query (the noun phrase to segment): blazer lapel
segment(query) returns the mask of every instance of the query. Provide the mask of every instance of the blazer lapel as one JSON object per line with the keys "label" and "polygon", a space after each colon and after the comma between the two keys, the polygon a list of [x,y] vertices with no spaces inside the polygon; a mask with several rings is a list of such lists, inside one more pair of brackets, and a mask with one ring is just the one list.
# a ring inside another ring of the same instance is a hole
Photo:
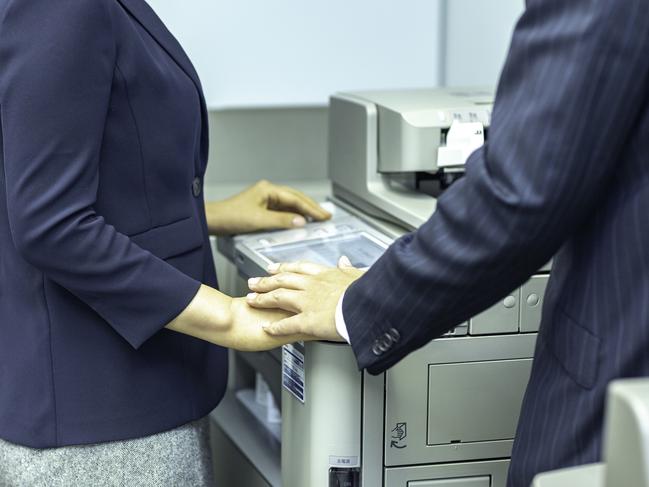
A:
{"label": "blazer lapel", "polygon": [[169,31],[150,6],[143,0],[118,0],[123,6],[149,33],[192,80],[196,85],[201,90],[200,80],[191,62],[179,43]]}
{"label": "blazer lapel", "polygon": [[200,145],[200,160],[196,161],[198,173],[204,172],[209,150],[209,143],[207,113],[207,109],[199,77],[191,62],[179,43],[169,31],[164,24],[150,6],[143,0],[118,0],[121,5],[127,10],[158,43],[179,66],[191,79],[194,83],[200,95],[202,118],[201,147]]}

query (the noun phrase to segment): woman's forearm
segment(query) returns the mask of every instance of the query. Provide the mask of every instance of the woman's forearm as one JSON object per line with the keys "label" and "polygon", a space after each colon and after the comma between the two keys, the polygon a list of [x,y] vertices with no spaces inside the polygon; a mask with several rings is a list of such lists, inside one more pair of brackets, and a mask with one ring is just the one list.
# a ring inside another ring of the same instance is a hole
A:
{"label": "woman's forearm", "polygon": [[201,285],[197,294],[186,308],[172,321],[165,328],[215,343],[225,345],[226,335],[232,324],[231,307],[232,298],[206,285]]}
{"label": "woman's forearm", "polygon": [[186,334],[225,347],[245,351],[258,351],[267,350],[278,347],[284,344],[311,338],[298,335],[275,337],[270,335],[264,331],[262,326],[288,317],[292,314],[279,310],[261,310],[250,307],[244,298],[232,298],[206,285],[202,285],[194,298],[181,314],[167,325],[167,329]]}

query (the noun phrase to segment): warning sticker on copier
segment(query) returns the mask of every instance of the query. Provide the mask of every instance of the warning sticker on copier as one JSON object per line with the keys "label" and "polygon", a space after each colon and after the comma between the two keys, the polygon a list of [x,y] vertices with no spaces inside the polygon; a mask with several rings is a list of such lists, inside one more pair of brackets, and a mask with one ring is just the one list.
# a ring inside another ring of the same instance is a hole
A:
{"label": "warning sticker on copier", "polygon": [[282,374],[282,383],[284,388],[304,404],[305,400],[305,347],[303,342],[296,343],[283,346],[282,355],[283,359]]}

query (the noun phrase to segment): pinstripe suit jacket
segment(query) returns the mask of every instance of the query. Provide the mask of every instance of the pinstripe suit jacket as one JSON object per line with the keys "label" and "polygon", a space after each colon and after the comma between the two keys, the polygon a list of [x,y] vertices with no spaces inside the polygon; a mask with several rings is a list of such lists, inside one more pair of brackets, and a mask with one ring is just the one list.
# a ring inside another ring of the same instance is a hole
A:
{"label": "pinstripe suit jacket", "polygon": [[[374,374],[385,370],[409,353],[491,305],[527,279],[538,268],[555,256],[530,383],[524,400],[509,476],[509,486],[527,487],[537,472],[599,460],[606,384],[613,378],[649,375],[649,4],[646,0],[529,0],[516,29],[498,88],[488,143],[469,158],[465,177],[444,193],[433,216],[417,231],[397,241],[369,272],[346,291],[342,310],[359,364]],[[387,352],[377,355],[372,351],[374,342],[395,328],[401,337]]]}

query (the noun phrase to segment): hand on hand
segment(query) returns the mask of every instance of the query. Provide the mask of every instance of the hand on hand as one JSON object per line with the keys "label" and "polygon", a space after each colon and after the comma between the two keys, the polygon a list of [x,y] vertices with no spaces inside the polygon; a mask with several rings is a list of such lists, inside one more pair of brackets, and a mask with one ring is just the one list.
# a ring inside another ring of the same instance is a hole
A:
{"label": "hand on hand", "polygon": [[292,313],[276,309],[270,310],[256,309],[248,305],[245,298],[233,298],[230,306],[231,318],[231,326],[228,332],[228,347],[241,351],[263,351],[272,349],[286,344],[310,339],[310,337],[301,336],[297,334],[278,337],[270,335],[264,331],[264,327],[292,316]]}
{"label": "hand on hand", "polygon": [[335,323],[335,312],[339,299],[348,286],[362,275],[364,271],[352,267],[348,259],[342,257],[337,268],[332,268],[308,262],[288,263],[271,266],[268,271],[273,275],[263,278],[254,278],[249,280],[249,287],[253,292],[246,297],[249,305],[258,308],[283,310],[296,314],[280,320],[265,323],[264,328],[269,335],[276,337],[299,334],[308,336],[312,339],[335,341],[342,341],[342,337],[337,333]]}
{"label": "hand on hand", "polygon": [[208,227],[211,234],[222,235],[246,233],[265,230],[298,228],[304,226],[309,218],[318,221],[329,219],[331,215],[313,200],[301,192],[285,186],[279,186],[266,181],[260,181],[242,192],[226,200],[207,203],[206,208]]}
{"label": "hand on hand", "polygon": [[293,314],[280,310],[266,310],[254,309],[247,304],[245,298],[231,298],[208,286],[202,284],[198,292],[186,309],[166,326],[167,329],[182,333],[226,347],[244,351],[259,351],[272,349],[288,343],[311,339],[300,335],[276,337],[266,334],[262,326],[285,319]]}

